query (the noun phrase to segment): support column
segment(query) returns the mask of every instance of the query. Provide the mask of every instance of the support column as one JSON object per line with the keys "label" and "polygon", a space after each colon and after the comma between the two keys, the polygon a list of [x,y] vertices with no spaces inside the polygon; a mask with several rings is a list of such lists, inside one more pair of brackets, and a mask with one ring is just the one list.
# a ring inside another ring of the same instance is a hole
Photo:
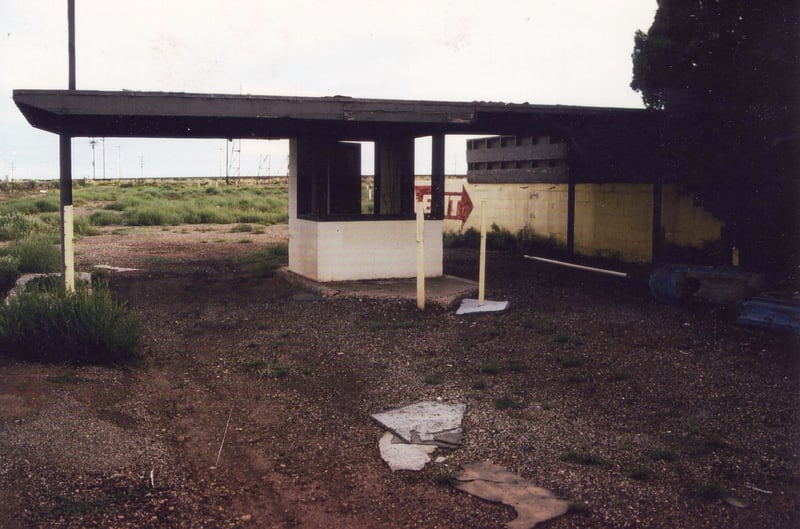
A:
{"label": "support column", "polygon": [[[75,290],[74,273],[73,201],[72,194],[72,173],[71,138],[69,134],[61,133],[59,137],[60,179],[61,248],[62,258],[62,269],[65,288],[68,293]],[[68,90],[76,90],[76,63],[75,40],[75,0],[68,0],[67,4],[68,28]]]}
{"label": "support column", "polygon": [[652,222],[651,257],[651,263],[654,265],[659,264],[662,258],[664,242],[662,218],[662,208],[663,186],[661,180],[653,183],[653,199]]}
{"label": "support column", "polygon": [[570,256],[574,254],[575,235],[575,201],[576,197],[575,188],[576,185],[571,173],[568,179],[568,186],[567,221],[567,252]]}
{"label": "support column", "polygon": [[431,204],[430,219],[435,220],[442,220],[444,216],[445,178],[445,136],[442,134],[432,135],[432,145]]}
{"label": "support column", "polygon": [[62,269],[65,287],[67,291],[74,291],[75,287],[74,276],[75,272],[74,265],[73,209],[72,180],[71,136],[62,133],[59,137],[60,172],[60,198],[61,232]]}
{"label": "support column", "polygon": [[381,215],[401,215],[413,217],[415,200],[414,189],[414,137],[399,137],[385,138],[378,140],[375,147],[375,213]]}

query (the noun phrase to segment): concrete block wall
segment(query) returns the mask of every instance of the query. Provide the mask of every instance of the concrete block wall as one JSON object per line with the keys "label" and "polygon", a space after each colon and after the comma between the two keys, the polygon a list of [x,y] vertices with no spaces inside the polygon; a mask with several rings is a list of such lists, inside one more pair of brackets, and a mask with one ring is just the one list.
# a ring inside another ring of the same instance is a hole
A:
{"label": "concrete block wall", "polygon": [[[466,179],[447,179],[446,184],[446,192],[459,192],[464,185],[475,208],[463,227],[465,229],[473,228],[480,231],[480,207],[483,200],[487,200],[488,210],[487,226],[490,228],[493,223],[514,232],[526,226],[530,227],[537,233],[566,241],[567,213],[567,186],[563,184],[467,184]],[[444,230],[457,231],[462,229],[461,222],[456,220],[446,220]]]}
{"label": "concrete block wall", "polygon": [[652,239],[653,191],[651,184],[577,184],[575,191],[575,233],[574,248],[577,253],[588,255],[619,255],[624,261],[637,262],[646,262],[650,260],[652,252]]}
{"label": "concrete block wall", "polygon": [[699,247],[704,243],[720,240],[723,223],[699,205],[695,203],[692,196],[686,193],[681,193],[679,188],[673,185],[665,185],[662,194],[662,224],[664,231],[664,240],[665,244],[683,247]]}
{"label": "concrete block wall", "polygon": [[[575,190],[575,252],[587,255],[616,255],[627,262],[649,262],[652,256],[653,184],[613,184],[577,184]],[[493,223],[514,233],[528,226],[538,234],[554,237],[566,244],[567,237],[568,188],[566,184],[468,184],[465,179],[447,179],[446,190],[456,192],[464,186],[469,194],[475,208],[463,228],[459,220],[446,220],[443,228],[448,231],[458,231],[470,228],[480,230],[480,202],[487,199],[489,207],[488,227]],[[691,196],[680,192],[675,186],[665,185],[662,192],[662,225],[666,243],[687,247],[701,247],[705,242],[719,240],[722,223],[692,201]]]}

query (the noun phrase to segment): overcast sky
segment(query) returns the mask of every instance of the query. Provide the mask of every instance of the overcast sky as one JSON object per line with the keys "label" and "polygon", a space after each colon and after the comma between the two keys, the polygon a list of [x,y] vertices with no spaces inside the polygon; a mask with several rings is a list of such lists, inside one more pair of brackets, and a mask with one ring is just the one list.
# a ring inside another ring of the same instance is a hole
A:
{"label": "overcast sky", "polygon": [[[648,29],[656,12],[656,0],[371,0],[140,0],[134,1],[76,0],[77,89],[172,91],[239,94],[366,97],[627,107],[642,108],[641,97],[629,88],[634,32]],[[14,88],[67,88],[67,0],[0,0],[0,178],[26,179],[58,177],[58,137],[32,128],[12,102],[11,93]],[[139,176],[216,176],[225,173],[225,140],[141,140],[107,138],[104,165],[102,143],[95,144],[96,177]],[[285,143],[245,141],[240,145],[241,159],[232,170],[247,174],[286,171]],[[73,167],[75,179],[92,175],[92,149],[88,138],[74,138]],[[447,141],[446,172],[464,171],[463,141]]]}

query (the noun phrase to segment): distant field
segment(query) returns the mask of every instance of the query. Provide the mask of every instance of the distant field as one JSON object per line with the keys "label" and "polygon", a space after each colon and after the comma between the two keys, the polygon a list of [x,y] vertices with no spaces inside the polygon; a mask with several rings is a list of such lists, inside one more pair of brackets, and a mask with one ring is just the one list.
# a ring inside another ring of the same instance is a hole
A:
{"label": "distant field", "polygon": [[[73,188],[73,203],[76,212],[75,223],[76,234],[91,235],[92,227],[107,226],[165,226],[185,224],[253,224],[265,226],[288,222],[287,181],[281,178],[266,179],[232,179],[230,184],[226,184],[224,179],[154,179],[138,181],[77,181]],[[12,185],[4,183],[0,200],[0,223],[7,228],[0,231],[0,239],[10,240],[26,236],[33,232],[57,232],[59,209],[59,194],[56,181],[16,182]],[[18,234],[9,228],[17,225]]]}

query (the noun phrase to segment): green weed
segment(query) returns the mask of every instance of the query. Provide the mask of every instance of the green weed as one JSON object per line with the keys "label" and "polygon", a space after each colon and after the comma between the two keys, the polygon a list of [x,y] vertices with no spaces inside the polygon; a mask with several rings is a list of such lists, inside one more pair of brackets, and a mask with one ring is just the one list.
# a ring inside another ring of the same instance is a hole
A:
{"label": "green weed", "polygon": [[498,374],[500,372],[501,368],[499,361],[495,358],[491,358],[479,366],[479,371],[482,373],[492,375]]}
{"label": "green weed", "polygon": [[424,383],[431,385],[437,385],[442,383],[443,379],[443,374],[440,372],[433,372],[425,375],[423,379]]}
{"label": "green weed", "polygon": [[53,243],[52,237],[46,237],[41,235],[12,241],[6,249],[2,251],[2,255],[10,256],[16,261],[19,272],[24,273],[47,273],[59,271],[61,266],[61,255],[59,249]]}
{"label": "green weed", "polygon": [[90,291],[83,289],[68,293],[60,289],[49,292],[26,292],[16,296],[0,307],[0,349],[22,360],[52,362],[64,362],[74,364],[96,364],[109,365],[122,363],[132,359],[138,349],[142,332],[141,322],[129,313],[125,305],[114,301],[107,287],[100,285]]}
{"label": "green weed", "polygon": [[560,453],[559,458],[563,462],[573,463],[590,466],[603,466],[609,464],[606,460],[594,454],[587,452],[572,450],[571,450]]}
{"label": "green weed", "polygon": [[493,403],[496,409],[500,410],[511,409],[520,409],[524,407],[523,403],[516,400],[511,396],[505,395],[494,400]]}

